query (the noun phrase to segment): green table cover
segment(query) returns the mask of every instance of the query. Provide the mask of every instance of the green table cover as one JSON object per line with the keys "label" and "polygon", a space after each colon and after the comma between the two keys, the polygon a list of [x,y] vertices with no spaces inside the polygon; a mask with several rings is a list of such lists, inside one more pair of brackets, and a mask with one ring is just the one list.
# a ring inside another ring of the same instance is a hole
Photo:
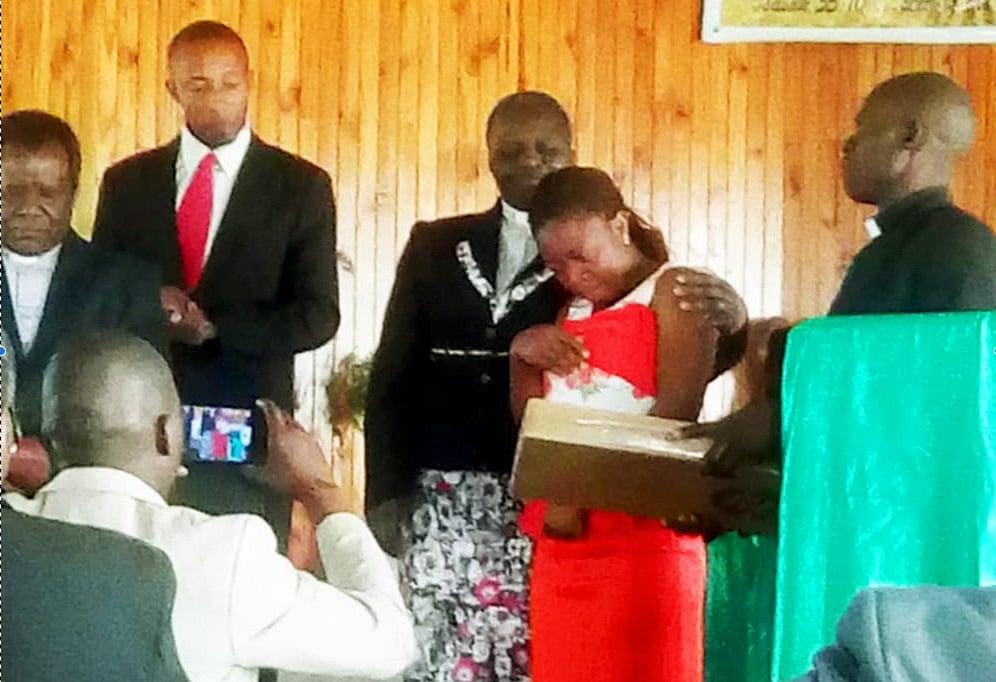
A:
{"label": "green table cover", "polygon": [[706,612],[705,668],[707,682],[766,682],[770,679],[774,609],[776,557],[776,538],[772,536],[741,537],[735,533],[726,533],[708,544],[708,572]]}
{"label": "green table cover", "polygon": [[783,371],[783,429],[784,475],[781,501],[774,632],[773,679],[784,680],[806,672],[814,652],[834,639],[836,622],[857,590],[870,585],[991,585],[996,583],[996,312],[818,318],[799,324],[790,334]]}

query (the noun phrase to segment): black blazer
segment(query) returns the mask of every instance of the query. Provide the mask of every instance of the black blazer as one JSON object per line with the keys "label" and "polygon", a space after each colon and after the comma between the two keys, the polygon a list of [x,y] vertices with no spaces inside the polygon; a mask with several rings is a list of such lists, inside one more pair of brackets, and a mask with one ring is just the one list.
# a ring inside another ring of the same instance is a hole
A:
{"label": "black blazer", "polygon": [[25,353],[18,330],[5,272],[3,273],[2,308],[6,313],[4,325],[10,336],[18,367],[18,416],[27,435],[38,435],[41,427],[41,386],[45,368],[61,342],[75,333],[97,329],[120,329],[139,335],[163,351],[165,345],[164,322],[160,304],[158,277],[138,261],[124,255],[103,253],[72,232],[64,240],[47,296],[42,319],[30,352]]}
{"label": "black blazer", "polygon": [[5,625],[3,635],[3,671],[10,679],[37,682],[140,680],[155,682],[187,680],[178,660],[172,630],[171,616],[176,584],[171,563],[163,552],[145,543],[111,531],[38,518],[17,512],[4,503],[2,510],[3,544],[2,596]]}
{"label": "black blazer", "polygon": [[395,283],[387,308],[380,343],[374,357],[365,416],[368,509],[410,492],[418,469],[477,470],[505,473],[510,472],[517,429],[509,409],[509,346],[515,334],[533,325],[553,321],[566,296],[551,277],[537,283],[535,276],[544,270],[538,259],[520,274],[517,282],[526,284],[523,301],[513,302],[506,315],[495,322],[488,300],[479,292],[457,254],[458,245],[465,242],[486,281],[495,282],[501,216],[499,204],[488,212],[416,224],[398,265]]}
{"label": "black blazer", "polygon": [[[539,257],[516,278],[521,299],[510,301],[506,316],[495,322],[489,301],[479,290],[481,278],[493,284],[497,269],[501,212],[500,203],[487,212],[415,224],[398,266],[395,283],[387,308],[380,343],[374,357],[365,416],[367,490],[365,503],[369,512],[384,502],[410,494],[419,469],[470,470],[510,473],[518,430],[509,408],[510,377],[508,351],[514,335],[533,325],[553,322],[568,296],[552,277],[537,282],[537,276],[545,270]],[[717,374],[737,363],[744,352],[746,331],[719,340]],[[481,277],[468,274],[474,268],[460,261],[457,251],[469,249]]]}
{"label": "black blazer", "polygon": [[[329,176],[321,168],[253,137],[238,175],[199,284],[190,294],[218,328],[218,338],[196,347],[173,343],[171,353],[181,397],[185,403],[251,405],[256,397],[269,397],[288,410],[293,407],[293,355],[322,345],[334,335],[339,323],[334,200]],[[170,144],[129,157],[108,169],[102,180],[93,239],[98,246],[135,255],[159,269],[164,285],[183,287],[175,220],[175,165],[180,143],[177,138]]]}

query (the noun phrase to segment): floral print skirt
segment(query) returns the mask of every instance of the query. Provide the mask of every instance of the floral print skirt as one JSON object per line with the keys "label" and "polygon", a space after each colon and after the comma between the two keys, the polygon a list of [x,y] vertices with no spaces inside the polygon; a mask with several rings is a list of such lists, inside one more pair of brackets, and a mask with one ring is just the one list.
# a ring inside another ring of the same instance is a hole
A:
{"label": "floral print skirt", "polygon": [[445,472],[429,470],[419,474],[412,524],[406,531],[407,546],[402,567],[408,602],[413,614],[421,658],[406,675],[408,682],[529,682],[527,604],[527,581],[532,542],[520,532],[517,522],[520,508],[510,494],[507,477],[479,472]]}

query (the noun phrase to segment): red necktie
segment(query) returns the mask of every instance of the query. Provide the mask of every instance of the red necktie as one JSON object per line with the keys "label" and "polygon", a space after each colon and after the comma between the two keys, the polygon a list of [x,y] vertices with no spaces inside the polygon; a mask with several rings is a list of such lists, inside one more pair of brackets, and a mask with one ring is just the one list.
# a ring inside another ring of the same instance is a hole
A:
{"label": "red necktie", "polygon": [[213,198],[213,168],[215,160],[214,154],[209,152],[199,164],[177,210],[176,219],[184,284],[188,291],[196,286],[202,271],[206,244],[210,224]]}

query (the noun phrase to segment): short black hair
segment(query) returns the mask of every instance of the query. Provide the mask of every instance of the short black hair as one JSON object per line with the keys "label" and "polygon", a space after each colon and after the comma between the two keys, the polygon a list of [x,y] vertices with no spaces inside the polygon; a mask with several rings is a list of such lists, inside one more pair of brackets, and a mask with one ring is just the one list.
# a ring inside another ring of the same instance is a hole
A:
{"label": "short black hair", "polygon": [[535,235],[539,234],[550,221],[570,216],[599,215],[609,220],[622,210],[627,213],[627,226],[631,238],[641,253],[660,265],[668,261],[669,255],[662,233],[638,215],[626,204],[618,187],[610,175],[601,169],[590,167],[568,166],[552,172],[543,177],[536,188],[529,214],[531,227]]}
{"label": "short black hair", "polygon": [[0,117],[0,135],[2,139],[1,144],[4,152],[15,149],[31,152],[35,152],[50,144],[58,145],[65,151],[69,164],[70,179],[74,190],[78,187],[81,167],[81,150],[79,140],[72,128],[66,121],[45,111],[32,109],[15,111]]}
{"label": "short black hair", "polygon": [[189,24],[182,29],[173,37],[168,46],[167,51],[168,58],[172,59],[176,51],[183,46],[199,43],[215,41],[228,42],[238,45],[246,59],[247,65],[249,60],[248,50],[242,38],[234,29],[223,23],[211,20],[201,20]]}
{"label": "short black hair", "polygon": [[570,119],[563,107],[554,97],[547,93],[539,91],[522,91],[507,95],[497,102],[490,113],[486,125],[486,136],[490,136],[495,120],[501,116],[530,116],[549,115],[559,119],[566,131],[568,138],[571,139],[573,135]]}

